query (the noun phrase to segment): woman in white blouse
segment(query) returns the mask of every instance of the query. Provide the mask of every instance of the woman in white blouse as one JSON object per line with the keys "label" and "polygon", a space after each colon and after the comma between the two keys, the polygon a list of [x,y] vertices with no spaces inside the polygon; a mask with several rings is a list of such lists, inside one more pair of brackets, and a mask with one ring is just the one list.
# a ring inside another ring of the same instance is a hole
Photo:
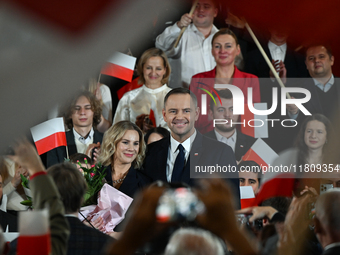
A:
{"label": "woman in white blouse", "polygon": [[[124,94],[124,95],[120,100],[118,104],[113,122],[113,124],[123,120],[128,120],[140,126],[144,133],[150,128],[154,126],[159,126],[167,128],[167,125],[162,116],[163,102],[165,96],[171,89],[166,84],[168,80],[171,70],[168,60],[165,54],[161,49],[151,48],[143,53],[138,63],[137,70],[140,76],[139,83],[144,85],[139,88],[130,91]],[[156,123],[152,123],[153,118],[149,116],[152,111]]]}

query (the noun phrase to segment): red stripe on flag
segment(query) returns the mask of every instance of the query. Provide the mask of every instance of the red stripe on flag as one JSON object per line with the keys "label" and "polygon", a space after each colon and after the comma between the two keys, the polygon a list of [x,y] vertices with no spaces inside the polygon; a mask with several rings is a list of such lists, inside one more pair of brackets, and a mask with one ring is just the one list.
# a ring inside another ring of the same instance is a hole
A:
{"label": "red stripe on flag", "polygon": [[42,255],[46,255],[50,254],[51,250],[51,244],[50,233],[46,233],[45,235],[31,236],[26,236],[20,235],[18,239],[17,250],[17,254],[35,255],[38,254]]}
{"label": "red stripe on flag", "polygon": [[245,121],[245,125],[241,124],[241,132],[252,137],[255,137],[255,128],[248,125],[248,121],[252,119],[254,119],[254,114],[249,110],[248,105],[244,105],[244,115],[241,115],[241,122]]}
{"label": "red stripe on flag", "polygon": [[132,80],[133,74],[133,70],[126,68],[112,63],[108,63],[102,68],[101,72],[102,74],[114,77],[131,82]]}
{"label": "red stripe on flag", "polygon": [[[269,180],[262,184],[262,185],[259,192],[256,197],[256,203],[257,205],[261,204],[264,200],[274,197],[280,196],[285,197],[291,197],[294,187],[295,178],[294,174],[289,173],[285,173],[279,175],[275,178]],[[285,176],[285,178],[282,177]]]}
{"label": "red stripe on flag", "polygon": [[241,201],[241,209],[242,209],[254,206],[256,202],[256,198],[251,198],[249,199],[243,199],[239,200]]}
{"label": "red stripe on flag", "polygon": [[259,166],[260,164],[261,168],[264,166],[268,167],[268,164],[254,151],[251,147],[247,152],[242,158],[242,161],[255,161]]}
{"label": "red stripe on flag", "polygon": [[57,132],[40,140],[35,142],[36,147],[39,155],[40,155],[60,146],[67,146],[67,144],[65,132]]}

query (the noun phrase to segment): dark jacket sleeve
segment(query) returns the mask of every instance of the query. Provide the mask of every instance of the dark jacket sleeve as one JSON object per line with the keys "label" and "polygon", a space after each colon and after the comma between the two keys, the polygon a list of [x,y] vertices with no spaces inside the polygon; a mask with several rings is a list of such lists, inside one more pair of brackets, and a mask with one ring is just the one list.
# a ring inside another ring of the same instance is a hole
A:
{"label": "dark jacket sleeve", "polygon": [[62,255],[67,253],[67,248],[68,238],[70,233],[69,226],[65,217],[64,216],[64,209],[62,201],[56,186],[54,182],[50,176],[46,175],[39,175],[34,178],[30,181],[31,189],[33,197],[34,208],[37,209],[49,208],[49,213],[50,229],[52,248],[52,254]]}

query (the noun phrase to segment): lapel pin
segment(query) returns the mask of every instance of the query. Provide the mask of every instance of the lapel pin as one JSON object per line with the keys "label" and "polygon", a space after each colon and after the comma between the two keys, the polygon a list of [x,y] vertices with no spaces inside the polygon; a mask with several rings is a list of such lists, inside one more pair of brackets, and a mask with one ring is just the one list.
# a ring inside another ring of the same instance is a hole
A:
{"label": "lapel pin", "polygon": [[239,146],[242,148],[245,146],[241,145]]}
{"label": "lapel pin", "polygon": [[198,153],[195,153],[194,156],[198,156]]}

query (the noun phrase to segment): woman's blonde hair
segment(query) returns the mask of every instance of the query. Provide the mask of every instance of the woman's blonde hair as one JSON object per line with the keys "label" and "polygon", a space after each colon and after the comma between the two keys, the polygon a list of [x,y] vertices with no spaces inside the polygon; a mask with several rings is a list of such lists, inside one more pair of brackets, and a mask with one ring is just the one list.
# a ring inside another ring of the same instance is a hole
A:
{"label": "woman's blonde hair", "polygon": [[101,147],[101,152],[99,156],[98,161],[102,163],[102,165],[107,166],[113,164],[113,156],[116,150],[118,144],[122,139],[125,134],[127,130],[134,130],[138,132],[139,138],[139,150],[136,158],[133,162],[134,167],[139,168],[141,167],[145,156],[145,145],[142,132],[138,126],[133,123],[129,121],[121,121],[118,122],[107,130],[104,135],[103,140]]}
{"label": "woman's blonde hair", "polygon": [[139,84],[145,84],[145,80],[143,74],[143,69],[144,65],[149,58],[154,57],[161,57],[163,60],[163,64],[166,71],[161,81],[161,82],[163,85],[168,83],[168,80],[171,72],[171,68],[167,57],[163,51],[159,49],[155,48],[151,48],[151,49],[146,50],[142,55],[138,63],[137,68],[138,75],[140,76],[139,79]]}

